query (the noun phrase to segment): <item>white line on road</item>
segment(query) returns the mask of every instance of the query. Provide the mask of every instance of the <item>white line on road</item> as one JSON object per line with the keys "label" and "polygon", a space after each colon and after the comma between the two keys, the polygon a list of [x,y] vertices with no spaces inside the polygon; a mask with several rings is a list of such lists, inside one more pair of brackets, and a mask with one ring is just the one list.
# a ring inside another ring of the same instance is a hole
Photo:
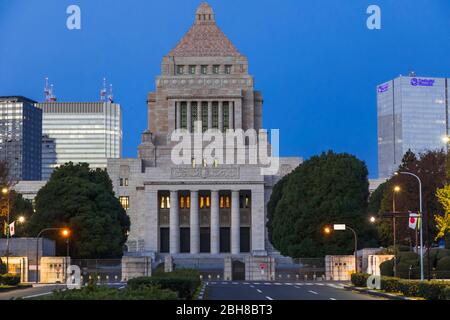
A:
{"label": "white line on road", "polygon": [[294,286],[295,288],[300,289],[300,287],[298,286]]}
{"label": "white line on road", "polygon": [[261,294],[262,294],[262,291],[259,289],[257,289],[257,292]]}
{"label": "white line on road", "polygon": [[51,294],[54,292],[45,292],[47,293],[43,293],[27,296],[23,297],[24,299],[28,299],[37,297]]}
{"label": "white line on road", "polygon": [[250,285],[251,288],[256,288],[252,285]]}
{"label": "white line on road", "polygon": [[268,296],[266,296],[266,299],[270,300],[274,300],[274,299]]}
{"label": "white line on road", "polygon": [[234,285],[238,285],[238,283],[236,282],[231,283]]}
{"label": "white line on road", "polygon": [[331,298],[329,299],[335,301],[337,299],[333,298]]}
{"label": "white line on road", "polygon": [[245,285],[246,285],[250,284],[247,282],[242,283]]}
{"label": "white line on road", "polygon": [[316,292],[311,290],[307,291],[309,292],[316,295],[319,293]]}

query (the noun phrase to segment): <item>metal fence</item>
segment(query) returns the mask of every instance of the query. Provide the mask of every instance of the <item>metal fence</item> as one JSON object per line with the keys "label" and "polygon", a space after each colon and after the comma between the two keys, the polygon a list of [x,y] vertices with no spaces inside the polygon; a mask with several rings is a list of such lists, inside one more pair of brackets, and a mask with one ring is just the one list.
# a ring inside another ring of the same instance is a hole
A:
{"label": "metal fence", "polygon": [[95,280],[101,283],[112,283],[121,281],[121,259],[72,259],[71,262],[72,265],[77,265],[81,271],[82,283],[86,283],[90,280]]}

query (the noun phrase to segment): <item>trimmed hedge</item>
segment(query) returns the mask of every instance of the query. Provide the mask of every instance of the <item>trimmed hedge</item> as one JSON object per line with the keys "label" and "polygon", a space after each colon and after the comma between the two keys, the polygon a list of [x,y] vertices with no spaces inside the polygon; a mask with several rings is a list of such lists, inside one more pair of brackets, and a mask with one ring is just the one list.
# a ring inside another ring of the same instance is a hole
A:
{"label": "trimmed hedge", "polygon": [[[387,292],[397,293],[401,293],[406,296],[415,297],[422,297],[428,300],[450,300],[450,282],[440,281],[425,281],[407,280],[398,278],[381,276],[381,289]],[[356,273],[351,275],[351,280],[352,284],[358,287],[367,287],[367,280],[370,275],[361,273]]]}
{"label": "trimmed hedge", "polygon": [[129,287],[122,290],[103,286],[98,287],[94,285],[90,285],[80,289],[76,289],[61,291],[56,291],[50,295],[39,297],[38,300],[176,300],[177,296],[175,292],[165,289],[161,289],[154,287],[149,287],[132,290]]}
{"label": "trimmed hedge", "polygon": [[178,298],[187,300],[192,299],[196,290],[201,284],[199,271],[194,270],[182,269],[169,273],[158,273],[151,277],[140,277],[128,280],[127,284],[130,289],[135,290],[152,286],[156,286],[163,289],[168,289],[177,293],[178,294]]}
{"label": "trimmed hedge", "polygon": [[20,275],[10,274],[1,274],[0,277],[0,285],[16,286],[16,285],[20,284]]}

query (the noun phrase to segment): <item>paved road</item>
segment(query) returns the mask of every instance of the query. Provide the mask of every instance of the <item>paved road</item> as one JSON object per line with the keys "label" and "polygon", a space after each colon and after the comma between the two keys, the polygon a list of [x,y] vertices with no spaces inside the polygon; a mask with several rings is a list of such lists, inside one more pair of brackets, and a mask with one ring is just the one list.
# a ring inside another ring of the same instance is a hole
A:
{"label": "paved road", "polygon": [[65,288],[65,285],[40,285],[33,287],[29,288],[12,290],[13,291],[0,292],[0,300],[8,300],[20,298],[30,298],[51,293],[54,290],[61,289]]}
{"label": "paved road", "polygon": [[316,282],[312,283],[304,282],[293,283],[273,282],[207,282],[205,298],[209,300],[379,300],[380,298],[373,297],[344,289],[343,285],[339,283],[323,282]]}

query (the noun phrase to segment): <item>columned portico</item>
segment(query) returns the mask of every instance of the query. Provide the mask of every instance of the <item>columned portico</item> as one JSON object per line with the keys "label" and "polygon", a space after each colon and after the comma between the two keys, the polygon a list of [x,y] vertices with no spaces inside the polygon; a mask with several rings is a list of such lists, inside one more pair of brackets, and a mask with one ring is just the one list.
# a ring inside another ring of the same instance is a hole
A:
{"label": "columned portico", "polygon": [[239,254],[240,252],[240,223],[239,200],[239,191],[235,190],[232,191],[231,204],[231,253],[234,254]]}
{"label": "columned portico", "polygon": [[190,253],[194,254],[198,254],[200,251],[200,232],[199,209],[199,192],[196,190],[190,192],[190,249]]}
{"label": "columned portico", "polygon": [[219,209],[219,192],[217,191],[211,191],[211,254],[219,254],[220,252],[220,230]]}
{"label": "columned portico", "polygon": [[179,208],[178,195],[178,191],[171,191],[170,194],[170,254],[176,254],[180,252],[180,240],[179,217]]}

